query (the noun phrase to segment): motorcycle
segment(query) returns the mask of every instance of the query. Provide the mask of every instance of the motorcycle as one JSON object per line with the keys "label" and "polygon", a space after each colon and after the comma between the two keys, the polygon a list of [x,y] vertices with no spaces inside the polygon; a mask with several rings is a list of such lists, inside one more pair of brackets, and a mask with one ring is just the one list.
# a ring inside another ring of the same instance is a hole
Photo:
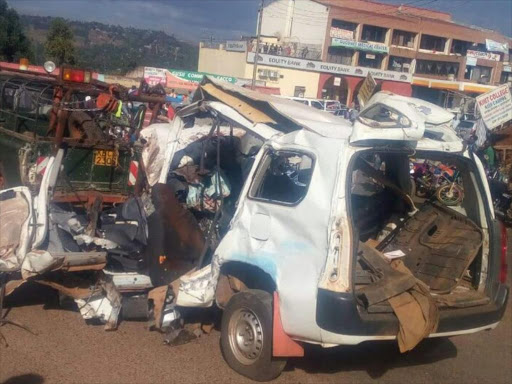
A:
{"label": "motorcycle", "polygon": [[507,224],[512,224],[512,194],[508,188],[508,177],[502,174],[499,169],[495,169],[495,170],[487,172],[488,176],[488,182],[493,202],[494,210],[497,217]]}
{"label": "motorcycle", "polygon": [[458,205],[463,201],[464,193],[462,186],[460,184],[460,174],[455,167],[442,164],[435,165],[425,160],[423,163],[418,162],[414,163],[411,170],[416,196],[423,198],[430,198],[434,196],[441,203],[448,206],[454,206]]}

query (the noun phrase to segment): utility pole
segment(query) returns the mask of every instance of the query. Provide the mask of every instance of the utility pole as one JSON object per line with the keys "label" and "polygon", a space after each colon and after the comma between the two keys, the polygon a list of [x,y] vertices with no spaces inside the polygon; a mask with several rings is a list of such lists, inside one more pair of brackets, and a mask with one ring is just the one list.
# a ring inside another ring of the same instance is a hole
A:
{"label": "utility pole", "polygon": [[260,44],[261,26],[262,22],[263,10],[264,0],[261,0],[259,11],[258,25],[257,32],[257,36],[256,49],[254,59],[253,67],[252,84],[251,88],[254,90],[255,86],[257,69],[257,65],[259,53]]}

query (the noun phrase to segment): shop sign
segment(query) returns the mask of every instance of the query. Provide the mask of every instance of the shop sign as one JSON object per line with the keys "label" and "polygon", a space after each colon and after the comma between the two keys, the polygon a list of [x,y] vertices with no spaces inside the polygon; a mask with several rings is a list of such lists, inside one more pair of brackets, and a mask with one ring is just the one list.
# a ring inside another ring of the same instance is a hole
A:
{"label": "shop sign", "polygon": [[372,73],[368,73],[368,74],[365,80],[364,80],[358,93],[358,100],[361,107],[364,107],[373,94],[377,86],[377,84],[371,74]]}
{"label": "shop sign", "polygon": [[505,65],[504,67],[503,65],[503,71],[506,72],[512,72],[512,66],[509,66]]}
{"label": "shop sign", "polygon": [[368,59],[372,59],[372,60],[376,58],[377,57],[373,54],[366,54],[366,58]]}
{"label": "shop sign", "polygon": [[160,84],[165,87],[166,85],[166,71],[165,69],[150,67],[144,67],[144,80],[151,86],[155,86],[159,84]]}
{"label": "shop sign", "polygon": [[472,50],[468,50],[467,53],[467,58],[482,59],[497,61],[500,61],[500,55],[495,53],[487,52],[476,51]]}
{"label": "shop sign", "polygon": [[[243,86],[252,85],[252,79],[237,78],[235,84],[238,86]],[[255,86],[262,87],[266,87],[266,81],[262,80],[255,80]]]}
{"label": "shop sign", "polygon": [[466,59],[466,66],[476,66],[477,64],[477,58],[468,56]]}
{"label": "shop sign", "polygon": [[173,75],[183,80],[184,80],[196,83],[200,83],[205,75],[213,78],[217,80],[225,81],[231,83],[236,83],[236,78],[229,76],[224,76],[206,73],[190,71],[175,70],[171,70],[168,71]]}
{"label": "shop sign", "polygon": [[330,30],[330,37],[334,38],[338,38],[352,40],[354,39],[354,31],[347,30],[335,27],[331,27]]}
{"label": "shop sign", "polygon": [[486,39],[486,49],[489,51],[494,51],[501,52],[507,54],[508,52],[508,44],[506,43],[501,43],[494,41],[490,39]]}
{"label": "shop sign", "polygon": [[334,80],[333,85],[336,86],[340,86],[341,84],[341,78],[339,77],[335,77]]}
{"label": "shop sign", "polygon": [[368,51],[378,53],[389,53],[389,48],[384,44],[379,43],[361,42],[347,39],[337,38],[331,38],[331,46],[338,47],[343,47],[357,50]]}
{"label": "shop sign", "polygon": [[226,41],[225,49],[226,51],[245,52],[247,49],[247,42],[245,41]]}
{"label": "shop sign", "polygon": [[[366,77],[370,72],[374,78],[377,79],[404,82],[411,83],[412,79],[412,74],[368,68],[315,61],[304,59],[294,58],[264,54],[259,53],[258,56],[258,63],[264,65],[274,66],[294,69],[328,73],[361,77]],[[247,62],[254,63],[255,52],[249,52],[247,56]]]}
{"label": "shop sign", "polygon": [[512,99],[509,86],[505,84],[493,90],[481,95],[476,98],[477,105],[481,115],[488,129],[493,129],[511,120],[512,120]]}

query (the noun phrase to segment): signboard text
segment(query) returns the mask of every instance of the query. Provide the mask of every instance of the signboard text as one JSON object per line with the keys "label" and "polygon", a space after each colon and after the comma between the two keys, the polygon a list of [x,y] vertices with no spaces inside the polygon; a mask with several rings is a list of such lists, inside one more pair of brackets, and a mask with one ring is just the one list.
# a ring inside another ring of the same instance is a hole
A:
{"label": "signboard text", "polygon": [[478,108],[483,119],[486,125],[489,129],[493,129],[502,124],[512,119],[512,99],[509,87],[505,84],[493,90],[481,95],[476,98]]}
{"label": "signboard text", "polygon": [[[290,58],[265,54],[258,54],[258,62],[259,64],[304,70],[354,76],[361,77],[366,77],[370,72],[374,79],[379,79],[411,83],[412,79],[412,75],[408,73],[380,70],[371,68],[357,67],[339,64],[328,63],[316,61],[311,61],[306,59]],[[254,63],[255,53],[249,52],[247,56],[247,61],[250,63]]]}

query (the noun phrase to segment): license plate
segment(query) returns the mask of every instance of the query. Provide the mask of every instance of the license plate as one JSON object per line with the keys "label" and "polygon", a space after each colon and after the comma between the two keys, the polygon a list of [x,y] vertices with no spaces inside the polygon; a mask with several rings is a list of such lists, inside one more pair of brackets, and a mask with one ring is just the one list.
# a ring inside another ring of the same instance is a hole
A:
{"label": "license plate", "polygon": [[117,151],[109,150],[95,150],[94,153],[94,165],[105,166],[117,166],[118,164],[118,153]]}

